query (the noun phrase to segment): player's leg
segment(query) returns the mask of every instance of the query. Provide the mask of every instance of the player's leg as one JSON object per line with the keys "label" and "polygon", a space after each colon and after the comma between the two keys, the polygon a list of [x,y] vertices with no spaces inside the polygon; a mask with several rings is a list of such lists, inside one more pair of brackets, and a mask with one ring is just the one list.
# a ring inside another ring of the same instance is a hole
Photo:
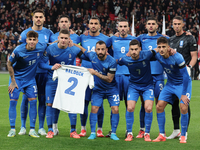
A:
{"label": "player's leg", "polygon": [[70,124],[71,124],[70,137],[75,138],[79,138],[81,137],[77,134],[76,129],[76,128],[77,114],[69,113],[68,116],[69,114]]}
{"label": "player's leg", "polygon": [[140,116],[140,130],[137,136],[135,137],[138,138],[143,138],[144,137],[145,129],[145,113],[144,100],[142,96],[140,96],[141,101]]}
{"label": "player's leg", "polygon": [[181,100],[180,106],[181,112],[181,136],[180,143],[186,143],[186,138],[185,138],[187,130],[188,122],[188,105],[184,104]]}
{"label": "player's leg", "polygon": [[26,133],[25,131],[26,127],[26,122],[28,110],[28,99],[26,95],[24,94],[23,93],[22,100],[20,109],[21,115],[21,128],[19,133],[17,134],[22,135]]}
{"label": "player's leg", "polygon": [[91,100],[91,95],[92,91],[89,87],[89,85],[86,90],[85,97],[85,101],[84,114],[82,114],[80,115],[81,123],[81,133],[78,135],[82,137],[86,136],[86,126],[88,115],[88,107],[89,103]]}
{"label": "player's leg", "polygon": [[95,134],[96,129],[97,117],[97,113],[99,109],[100,106],[102,105],[103,101],[104,94],[101,92],[97,90],[93,90],[93,92],[91,100],[91,104],[92,106],[90,116],[90,121],[91,133],[89,137],[87,138],[90,139],[95,139],[96,137],[96,132]]}
{"label": "player's leg", "polygon": [[29,82],[31,82],[29,86],[26,87],[24,91],[25,91],[25,93],[28,98],[29,104],[30,106],[29,111],[30,125],[30,129],[29,136],[33,137],[37,137],[35,138],[39,137],[35,131],[35,125],[37,114],[37,86],[35,80],[35,79],[31,81]]}
{"label": "player's leg", "polygon": [[46,109],[45,91],[46,82],[47,78],[47,74],[45,73],[40,73],[36,74],[36,77],[35,77],[38,89],[38,99],[39,103],[38,108],[39,124],[39,128],[38,133],[41,135],[46,135],[46,132],[44,128],[44,124]]}
{"label": "player's leg", "polygon": [[107,92],[106,94],[111,107],[112,114],[111,125],[112,125],[111,128],[112,132],[110,138],[113,140],[119,140],[119,139],[116,134],[117,127],[119,122],[119,103],[120,105],[119,95],[117,89],[117,87],[112,87],[114,88],[108,91]]}
{"label": "player's leg", "polygon": [[[18,88],[19,89],[15,88],[12,93],[9,93],[10,103],[9,109],[8,114],[9,112],[9,118],[11,130],[10,130],[8,135],[6,136],[9,137],[14,137],[16,135],[15,124],[17,114],[16,109],[17,102],[19,97],[20,91],[20,84],[16,79],[17,86],[18,84]],[[11,82],[11,79],[9,79],[9,86]]]}
{"label": "player's leg", "polygon": [[103,122],[104,116],[104,111],[103,102],[99,109],[97,113],[98,123],[97,136],[98,137],[104,137],[102,129]]}
{"label": "player's leg", "polygon": [[53,114],[54,108],[52,108],[52,106],[56,90],[57,84],[57,82],[56,81],[52,81],[48,80],[46,84],[46,91],[45,89],[46,96],[46,117],[48,129],[48,132],[46,138],[53,138],[54,133],[53,130],[52,126],[53,122]]}
{"label": "player's leg", "polygon": [[58,120],[60,112],[60,110],[55,108],[53,110],[53,128],[54,136],[58,135],[59,134],[58,125]]}

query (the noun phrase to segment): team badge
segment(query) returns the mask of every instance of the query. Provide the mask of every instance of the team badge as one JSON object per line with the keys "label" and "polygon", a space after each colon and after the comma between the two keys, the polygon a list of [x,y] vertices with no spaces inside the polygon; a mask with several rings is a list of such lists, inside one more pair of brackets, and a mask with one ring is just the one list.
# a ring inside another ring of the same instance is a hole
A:
{"label": "team badge", "polygon": [[146,65],[145,61],[141,62],[143,63],[143,67],[146,67]]}
{"label": "team badge", "polygon": [[47,54],[47,52],[45,50],[43,54],[45,57]]}
{"label": "team badge", "polygon": [[37,58],[39,58],[40,54],[38,52],[37,54]]}
{"label": "team badge", "polygon": [[72,57],[70,53],[69,56],[70,59]]}
{"label": "team badge", "polygon": [[173,65],[171,65],[171,69],[173,69]]}
{"label": "team badge", "polygon": [[182,48],[183,46],[184,41],[180,41],[179,48]]}

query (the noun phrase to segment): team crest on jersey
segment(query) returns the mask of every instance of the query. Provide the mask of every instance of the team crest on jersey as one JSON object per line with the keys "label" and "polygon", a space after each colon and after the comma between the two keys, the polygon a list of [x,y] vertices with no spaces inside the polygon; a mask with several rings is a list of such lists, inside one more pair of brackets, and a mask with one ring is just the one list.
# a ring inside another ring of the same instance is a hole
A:
{"label": "team crest on jersey", "polygon": [[13,52],[11,56],[12,56],[13,59],[15,56],[15,54]]}
{"label": "team crest on jersey", "polygon": [[47,40],[47,36],[45,35],[44,34],[45,40]]}
{"label": "team crest on jersey", "polygon": [[70,53],[69,56],[70,59],[72,57]]}
{"label": "team crest on jersey", "polygon": [[183,46],[184,41],[180,41],[179,48],[182,48]]}
{"label": "team crest on jersey", "polygon": [[39,58],[40,54],[41,53],[37,53],[37,58]]}
{"label": "team crest on jersey", "polygon": [[105,71],[105,68],[103,68],[103,71]]}
{"label": "team crest on jersey", "polygon": [[171,69],[173,69],[173,65],[170,65]]}
{"label": "team crest on jersey", "polygon": [[45,50],[43,54],[45,57],[47,54],[47,52]]}
{"label": "team crest on jersey", "polygon": [[143,67],[146,67],[146,65],[145,61],[141,62],[143,63]]}

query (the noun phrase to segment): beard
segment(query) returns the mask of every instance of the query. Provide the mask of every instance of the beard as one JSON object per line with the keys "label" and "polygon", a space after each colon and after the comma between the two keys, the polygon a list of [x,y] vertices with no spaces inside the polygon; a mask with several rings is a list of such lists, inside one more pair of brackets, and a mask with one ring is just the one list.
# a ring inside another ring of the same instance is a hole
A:
{"label": "beard", "polygon": [[102,59],[103,58],[105,57],[105,54],[98,54],[98,58]]}

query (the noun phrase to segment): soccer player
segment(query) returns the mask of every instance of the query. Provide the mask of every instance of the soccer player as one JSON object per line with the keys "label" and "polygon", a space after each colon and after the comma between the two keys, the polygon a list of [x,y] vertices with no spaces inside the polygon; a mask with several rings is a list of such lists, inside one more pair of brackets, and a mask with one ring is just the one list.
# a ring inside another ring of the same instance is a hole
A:
{"label": "soccer player", "polygon": [[[48,74],[46,86],[46,101],[47,105],[46,112],[46,116],[48,128],[48,133],[46,137],[47,138],[53,138],[54,133],[52,128],[53,120],[53,114],[54,108],[52,108],[52,106],[56,90],[57,86],[58,80],[53,81],[52,79],[53,71],[51,71],[57,69],[63,65],[73,65],[73,63],[77,55],[81,55],[82,53],[79,48],[75,47],[76,46],[70,47],[68,46],[70,41],[70,34],[68,30],[61,30],[59,33],[58,39],[58,43],[51,44],[47,49],[45,54],[44,55],[43,59],[43,63],[39,64],[42,69],[46,69],[48,70]],[[75,124],[74,126],[71,126],[70,137],[76,138],[80,138],[80,137],[76,132]],[[44,63],[44,62],[48,62],[49,60],[49,64]]]}
{"label": "soccer player", "polygon": [[[146,28],[148,32],[147,34],[143,34],[137,37],[137,40],[141,42],[142,48],[142,50],[151,50],[157,47],[157,39],[164,35],[162,35],[157,32],[158,26],[157,21],[155,17],[149,17],[146,23]],[[156,60],[151,60],[150,64],[151,66],[151,72],[153,79],[154,91],[154,95],[156,102],[157,103],[159,95],[164,86],[164,78],[163,71],[164,71],[160,63]],[[144,120],[145,116],[145,112],[143,100],[142,101],[142,103],[140,111],[140,129],[139,134],[135,137],[138,138],[142,138],[144,137],[145,125]],[[142,99],[142,97],[140,98]]]}
{"label": "soccer player", "polygon": [[[60,29],[60,31],[51,36],[51,41],[57,42],[58,41],[58,37],[61,30],[66,30],[70,31],[69,28],[69,27],[71,23],[70,19],[68,15],[62,15],[59,17],[59,21],[58,25]],[[56,109],[54,109],[53,122],[53,127],[54,137],[56,134],[57,136],[59,132],[57,124],[59,116],[60,110]],[[76,128],[77,114],[72,114],[70,113],[68,114],[70,119],[71,128]],[[76,34],[70,34],[70,40],[72,40],[72,42],[77,44],[80,43],[80,37]],[[74,61],[74,65],[76,65],[76,58]]]}
{"label": "soccer player", "polygon": [[[191,71],[193,67],[194,67],[197,61],[197,44],[195,38],[191,35],[187,35],[183,30],[184,25],[183,18],[179,16],[177,16],[173,18],[173,27],[176,34],[174,36],[170,37],[169,42],[170,47],[174,49],[182,55],[185,61],[185,64],[189,67]],[[173,133],[166,139],[172,139],[180,136],[179,120],[180,116],[179,101],[174,101],[173,105],[172,106],[172,117],[174,126],[174,130]],[[190,107],[188,107],[188,111],[189,119],[190,121]],[[187,131],[186,133],[186,140],[187,138]],[[189,124],[189,121],[188,122]]]}
{"label": "soccer player", "polygon": [[[101,40],[102,40],[105,42],[107,47],[110,47],[111,43],[110,45],[109,37],[106,36],[99,32],[100,28],[100,22],[98,17],[92,17],[89,21],[89,35],[84,35],[84,34],[80,36],[81,40],[81,43],[82,47],[89,51],[95,51],[95,47],[97,42]],[[79,116],[81,117],[81,133],[78,135],[82,136],[86,136],[86,125],[88,114],[88,106],[91,99],[91,96],[92,90],[88,87],[86,91],[85,100],[85,105],[84,114]],[[98,122],[97,137],[104,137],[103,133],[102,132],[103,119],[104,115],[103,104],[102,107],[100,107],[98,114]],[[82,66],[88,68],[92,68],[92,63],[85,60],[82,60]]]}
{"label": "soccer player", "polygon": [[9,113],[9,117],[11,129],[8,135],[6,136],[10,137],[14,137],[16,134],[15,128],[16,112],[16,107],[20,92],[21,91],[28,97],[28,101],[30,105],[29,113],[30,121],[30,129],[29,136],[35,137],[39,137],[35,131],[35,124],[37,113],[37,88],[35,78],[36,69],[39,62],[43,53],[46,48],[46,44],[38,43],[38,33],[37,33],[33,31],[29,31],[26,36],[26,43],[22,44],[15,48],[15,49],[11,55],[7,64],[10,76],[8,91],[9,91],[10,102]]}
{"label": "soccer player", "polygon": [[153,51],[141,51],[140,42],[137,40],[132,40],[129,45],[129,52],[130,56],[125,56],[119,59],[118,64],[121,65],[126,65],[128,68],[130,73],[130,77],[128,89],[127,105],[126,120],[127,130],[128,134],[126,139],[124,140],[127,141],[132,141],[133,138],[132,129],[133,124],[134,120],[134,112],[135,106],[139,96],[142,95],[144,100],[145,112],[145,124],[146,128],[144,138],[145,141],[151,141],[150,136],[150,131],[152,120],[152,110],[154,98],[153,91],[153,79],[151,73],[150,65],[150,61],[151,57],[156,53]]}
{"label": "soccer player", "polygon": [[92,69],[91,67],[88,69],[93,76],[94,74],[94,79],[95,87],[94,87],[92,96],[91,101],[92,109],[91,107],[90,119],[91,133],[88,139],[95,139],[96,137],[96,132],[95,134],[97,118],[97,113],[99,109],[102,105],[103,103],[103,99],[106,97],[108,100],[111,107],[112,113],[112,118],[111,122],[112,128],[112,132],[110,138],[114,140],[119,140],[119,139],[116,135],[116,130],[118,125],[119,119],[119,111],[118,107],[120,102],[119,101],[119,96],[117,88],[117,84],[114,78],[117,66],[116,60],[111,56],[107,55],[107,51],[106,44],[104,41],[98,41],[96,44],[95,48],[95,52],[91,51],[87,51],[82,47],[80,47],[82,52],[84,53],[86,57],[88,57],[90,61],[92,64]]}
{"label": "soccer player", "polygon": [[[52,31],[48,29],[43,27],[43,26],[45,19],[45,15],[43,11],[43,10],[38,9],[33,12],[33,16],[32,18],[33,22],[33,26],[25,30],[21,33],[19,41],[23,43],[27,42],[26,41],[26,36],[27,32],[32,31],[33,31],[37,32],[39,36],[38,38],[39,42],[44,43],[51,43],[50,37],[54,34],[53,33]],[[39,128],[38,133],[41,135],[46,135],[46,132],[44,128],[44,124],[46,108],[45,101],[45,88],[47,75],[47,71],[45,70],[43,70],[38,67],[36,73],[36,77],[35,75],[38,91],[38,99],[39,103],[38,108],[39,124]],[[24,94],[22,98],[21,109],[21,129],[19,133],[17,134],[22,135],[26,134],[26,121],[28,109],[28,102],[26,94],[25,96]]]}
{"label": "soccer player", "polygon": [[181,115],[181,138],[180,143],[186,143],[186,137],[185,137],[187,129],[188,123],[188,106],[190,101],[191,93],[191,79],[188,74],[185,62],[181,54],[177,52],[173,55],[170,56],[169,52],[168,51],[169,47],[168,40],[164,37],[159,37],[157,41],[157,51],[160,52],[155,55],[156,59],[159,60],[164,69],[167,74],[168,78],[167,82],[165,86],[161,92],[159,96],[158,102],[156,106],[157,114],[157,118],[159,129],[159,136],[152,142],[157,142],[164,141],[166,140],[165,131],[165,113],[164,109],[168,103],[173,104],[175,100],[173,96],[177,96],[180,101]]}
{"label": "soccer player", "polygon": [[[119,37],[115,36],[112,36],[110,39],[112,44],[113,50],[113,57],[116,59],[118,59],[124,56],[128,53],[129,49],[129,45],[130,41],[136,38],[130,35],[128,35],[129,28],[129,24],[127,20],[123,18],[120,18],[118,24]],[[115,78],[118,86],[119,96],[120,100],[125,100],[125,104],[127,107],[127,96],[128,90],[129,78],[130,74],[127,66],[123,65],[124,66],[117,65],[117,70],[115,74]],[[110,137],[110,133],[111,133],[110,131],[109,134],[105,136],[108,137]],[[112,115],[111,113],[111,117],[112,119]]]}

